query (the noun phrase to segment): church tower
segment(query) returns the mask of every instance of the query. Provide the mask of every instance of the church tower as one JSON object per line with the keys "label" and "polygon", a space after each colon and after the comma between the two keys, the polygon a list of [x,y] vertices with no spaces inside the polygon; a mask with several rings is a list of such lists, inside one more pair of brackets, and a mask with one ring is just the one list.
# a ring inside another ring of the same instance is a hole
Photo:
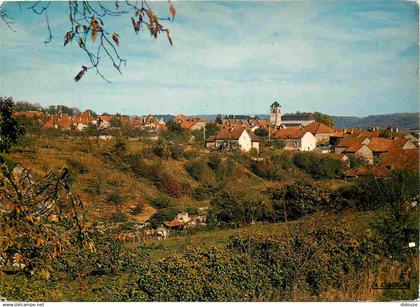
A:
{"label": "church tower", "polygon": [[269,120],[270,124],[276,126],[274,127],[279,127],[281,123],[281,105],[276,101],[270,105],[270,113]]}

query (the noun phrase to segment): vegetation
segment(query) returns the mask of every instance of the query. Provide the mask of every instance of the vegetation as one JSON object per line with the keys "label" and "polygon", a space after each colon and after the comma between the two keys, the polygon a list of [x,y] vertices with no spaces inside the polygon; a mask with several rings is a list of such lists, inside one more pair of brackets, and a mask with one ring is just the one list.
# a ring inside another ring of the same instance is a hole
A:
{"label": "vegetation", "polygon": [[14,103],[11,97],[6,98],[4,97],[0,97],[0,152],[10,152],[13,145],[17,143],[18,137],[24,133],[23,129],[13,115],[14,109]]}
{"label": "vegetation", "polygon": [[[387,290],[372,290],[372,282],[409,281],[411,286],[418,284],[417,251],[408,247],[408,242],[418,242],[419,174],[393,171],[389,178],[362,177],[349,181],[341,180],[342,164],[332,157],[310,153],[293,153],[272,149],[259,155],[238,153],[202,152],[189,131],[175,130],[160,134],[157,141],[142,139],[130,140],[124,134],[112,140],[90,139],[87,135],[62,132],[47,134],[33,130],[36,135],[20,145],[21,149],[2,154],[2,172],[0,176],[0,207],[1,217],[0,236],[0,293],[8,299],[24,300],[155,301],[185,301],[364,300],[414,299],[418,294],[415,286],[403,291]],[[179,212],[187,212],[191,215],[206,215],[206,225],[170,231],[168,239],[158,241],[152,236],[146,238],[145,234],[160,227],[164,221],[171,221]]]}

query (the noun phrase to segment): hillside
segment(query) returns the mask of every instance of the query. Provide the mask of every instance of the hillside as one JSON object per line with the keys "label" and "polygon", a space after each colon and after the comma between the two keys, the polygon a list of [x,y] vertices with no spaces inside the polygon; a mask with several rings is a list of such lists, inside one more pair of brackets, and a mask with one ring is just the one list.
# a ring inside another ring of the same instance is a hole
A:
{"label": "hillside", "polygon": [[374,127],[385,128],[390,126],[397,127],[401,129],[410,129],[419,130],[419,113],[395,113],[393,114],[377,115],[373,115],[365,117],[345,116],[332,116],[334,123],[336,128],[355,127],[363,128]]}

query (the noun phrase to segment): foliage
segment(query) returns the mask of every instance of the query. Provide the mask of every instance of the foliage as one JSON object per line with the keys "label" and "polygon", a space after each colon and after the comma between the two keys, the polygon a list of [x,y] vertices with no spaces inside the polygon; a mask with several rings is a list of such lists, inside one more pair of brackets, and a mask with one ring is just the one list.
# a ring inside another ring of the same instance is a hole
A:
{"label": "foliage", "polygon": [[303,180],[301,181],[297,181],[281,186],[268,188],[267,193],[273,202],[273,208],[275,212],[275,219],[278,220],[292,219],[293,220],[298,219],[308,214],[320,211],[328,208],[330,193],[323,187],[309,180]]}
{"label": "foliage", "polygon": [[209,153],[208,160],[208,164],[211,169],[216,172],[220,169],[221,163],[222,161],[219,153],[214,152],[210,154]]}
{"label": "foliage", "polygon": [[293,166],[290,159],[287,155],[283,154],[275,154],[261,161],[253,161],[251,165],[251,170],[257,175],[263,178],[271,180],[280,180],[286,178],[290,175],[290,171]]}
{"label": "foliage", "polygon": [[0,209],[3,213],[0,217],[0,232],[2,236],[0,240],[0,265],[10,266],[15,263],[19,269],[32,274],[36,272],[43,278],[48,279],[52,269],[49,262],[59,257],[66,251],[78,247],[82,249],[84,245],[93,251],[95,245],[89,238],[89,225],[83,212],[83,206],[80,200],[72,193],[65,179],[68,174],[68,169],[54,171],[39,179],[34,178],[30,172],[24,169],[11,171],[6,164],[1,163],[1,172]]}
{"label": "foliage", "polygon": [[166,159],[170,158],[172,154],[171,149],[171,148],[166,140],[162,138],[159,138],[159,139],[155,145],[153,147],[153,151],[155,155],[161,158]]}
{"label": "foliage", "polygon": [[109,122],[112,127],[121,127],[122,125],[121,118],[118,116],[116,115],[112,117]]}
{"label": "foliage", "polygon": [[174,144],[170,146],[171,155],[172,159],[178,160],[182,160],[184,156],[184,147],[178,144]]}
{"label": "foliage", "polygon": [[164,221],[170,221],[174,219],[177,214],[182,211],[178,208],[174,207],[166,207],[168,208],[159,209],[152,217],[149,221],[150,225],[152,228],[156,228],[160,226],[163,222]]}
{"label": "foliage", "polygon": [[334,128],[334,122],[331,116],[327,115],[328,114],[323,114],[319,112],[314,112],[313,115],[314,120],[317,122],[324,124],[329,127],[332,128]]}
{"label": "foliage", "polygon": [[171,120],[166,123],[166,126],[169,132],[175,133],[179,133],[183,131],[180,124],[174,120]]}
{"label": "foliage", "polygon": [[[119,33],[115,32],[111,29],[113,23],[108,23],[109,18],[125,15],[131,13],[131,22],[134,31],[137,35],[143,28],[150,33],[152,37],[157,38],[160,34],[165,33],[170,45],[174,45],[169,29],[161,23],[164,20],[173,21],[176,13],[173,4],[170,2],[169,9],[170,17],[160,18],[144,0],[140,3],[121,2],[115,1],[115,8],[105,3],[95,3],[87,1],[80,2],[68,1],[68,9],[67,14],[70,27],[66,33],[62,33],[64,38],[64,46],[74,44],[79,47],[82,53],[86,55],[89,60],[89,64],[82,65],[79,72],[73,80],[78,81],[84,76],[86,72],[92,69],[102,78],[107,81],[99,69],[100,60],[104,58],[120,73],[122,67],[126,64],[126,60],[121,57],[118,50],[121,42]],[[27,8],[37,15],[44,15],[48,32],[48,36],[44,43],[50,43],[53,37],[49,20],[48,14],[51,4],[50,2],[37,2],[28,4]],[[10,29],[14,31],[10,24],[13,18],[8,16],[3,7],[0,7],[0,18]]]}
{"label": "foliage", "polygon": [[178,180],[176,176],[173,175],[163,171],[158,172],[158,179],[157,177],[158,184],[157,184],[160,189],[169,195],[176,198],[182,198],[180,197],[191,195],[191,190],[192,190],[188,182]]}
{"label": "foliage", "polygon": [[268,131],[267,129],[263,128],[257,128],[254,132],[254,134],[260,137],[267,137],[269,132]]}
{"label": "foliage", "polygon": [[20,136],[24,134],[24,130],[23,129],[13,115],[14,107],[14,103],[12,97],[0,97],[0,152],[10,152],[12,147],[17,141]]}
{"label": "foliage", "polygon": [[206,137],[212,136],[217,134],[217,133],[220,129],[220,127],[215,123],[206,123],[205,127],[206,131]]}
{"label": "foliage", "polygon": [[190,175],[191,177],[200,182],[206,184],[215,182],[214,181],[214,175],[212,171],[209,168],[207,164],[204,160],[200,159],[199,160],[195,160],[190,162],[186,165],[186,169]]}
{"label": "foliage", "polygon": [[272,215],[272,210],[270,200],[263,196],[265,195],[252,193],[246,194],[241,192],[237,192],[225,190],[221,190],[211,201],[212,209],[211,215],[214,215],[220,223],[228,223],[236,225],[246,225],[258,221],[269,220]]}
{"label": "foliage", "polygon": [[314,178],[318,179],[325,178],[331,179],[335,178],[339,178],[342,176],[343,168],[343,164],[338,160],[333,158],[326,155],[320,155],[312,153],[306,152],[302,152],[294,155],[293,160],[294,165],[303,170],[309,174]]}
{"label": "foliage", "polygon": [[151,204],[154,208],[158,209],[162,209],[175,206],[174,205],[174,201],[169,197],[165,195],[159,195],[159,196],[155,198],[151,201]]}

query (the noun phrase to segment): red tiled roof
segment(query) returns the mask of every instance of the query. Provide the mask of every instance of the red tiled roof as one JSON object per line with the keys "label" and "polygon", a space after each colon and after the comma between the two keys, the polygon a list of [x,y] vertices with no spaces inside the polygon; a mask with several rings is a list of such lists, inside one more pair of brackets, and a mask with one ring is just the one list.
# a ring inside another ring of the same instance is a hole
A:
{"label": "red tiled roof", "polygon": [[313,122],[304,127],[304,130],[308,132],[310,132],[315,135],[318,134],[333,134],[334,132],[334,130],[324,124],[317,122]]}
{"label": "red tiled roof", "polygon": [[348,177],[363,176],[367,176],[371,175],[383,177],[385,176],[389,176],[390,172],[391,171],[382,166],[377,166],[373,165],[375,166],[364,167],[366,166],[361,166],[356,169],[352,169],[345,172],[344,176]]}
{"label": "red tiled roof", "polygon": [[335,146],[338,147],[343,147],[347,148],[355,144],[361,144],[361,143],[363,140],[359,138],[353,137],[346,137],[342,139],[341,139],[339,143]]}
{"label": "red tiled roof", "polygon": [[357,143],[356,142],[352,144],[343,151],[343,152],[348,153],[354,153],[361,149],[361,148],[366,145],[359,143]]}
{"label": "red tiled roof", "polygon": [[225,128],[220,130],[217,134],[216,133],[215,139],[220,140],[238,140],[239,138],[242,134],[245,129],[243,127],[239,127],[237,126],[235,127]]}
{"label": "red tiled roof", "polygon": [[183,225],[183,223],[181,221],[177,220],[174,220],[170,221],[165,221],[163,222],[164,226],[165,226],[169,228],[175,228],[182,227]]}
{"label": "red tiled roof", "polygon": [[273,139],[301,139],[305,134],[307,132],[299,128],[284,128],[275,131],[272,136]]}
{"label": "red tiled roof", "polygon": [[379,137],[382,131],[380,130],[371,131],[363,130],[365,131],[361,131],[357,136],[357,137],[362,138],[374,138]]}
{"label": "red tiled roof", "polygon": [[390,147],[392,146],[393,140],[384,138],[372,138],[370,143],[367,145],[373,152],[377,152],[381,153],[383,152],[387,152]]}
{"label": "red tiled roof", "polygon": [[419,149],[399,149],[391,150],[383,156],[381,160],[381,164],[385,166],[390,166],[396,169],[410,169],[415,171],[419,171]]}

